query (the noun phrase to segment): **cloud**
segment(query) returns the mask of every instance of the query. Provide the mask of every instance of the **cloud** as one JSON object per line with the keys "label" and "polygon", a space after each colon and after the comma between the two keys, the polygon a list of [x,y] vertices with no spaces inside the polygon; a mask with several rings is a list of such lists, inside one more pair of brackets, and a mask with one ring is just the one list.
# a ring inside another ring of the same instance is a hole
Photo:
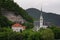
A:
{"label": "cloud", "polygon": [[41,8],[41,3],[42,5],[43,11],[56,13],[59,14],[60,12],[60,0],[13,0],[16,2],[23,8],[25,9],[32,8],[36,8],[40,10]]}

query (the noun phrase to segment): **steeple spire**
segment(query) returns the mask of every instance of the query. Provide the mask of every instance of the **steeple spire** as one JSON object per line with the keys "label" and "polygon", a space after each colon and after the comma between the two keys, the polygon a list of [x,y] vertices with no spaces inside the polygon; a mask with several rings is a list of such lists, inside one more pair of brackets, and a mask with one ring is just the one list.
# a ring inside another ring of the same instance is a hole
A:
{"label": "steeple spire", "polygon": [[41,6],[41,17],[42,15],[42,4]]}
{"label": "steeple spire", "polygon": [[43,27],[43,16],[42,11],[42,7],[41,5],[41,9],[40,20],[40,28]]}
{"label": "steeple spire", "polygon": [[[40,25],[38,26],[36,25],[35,27],[37,32],[40,28],[45,28],[48,27],[43,25],[44,21],[43,18],[44,20],[43,15],[42,7],[43,9],[42,4],[44,2],[41,2],[41,9],[40,16],[40,20],[38,21]],[[41,0],[41,1],[42,1],[43,0]]]}

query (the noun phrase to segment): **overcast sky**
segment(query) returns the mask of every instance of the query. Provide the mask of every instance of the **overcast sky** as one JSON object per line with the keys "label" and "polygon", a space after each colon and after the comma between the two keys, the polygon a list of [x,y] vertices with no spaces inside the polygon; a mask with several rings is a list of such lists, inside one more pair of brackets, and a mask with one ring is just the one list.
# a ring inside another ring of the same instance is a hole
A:
{"label": "overcast sky", "polygon": [[42,3],[42,7],[43,11],[48,12],[52,12],[58,14],[60,14],[60,0],[13,0],[18,3],[16,4],[20,4],[18,5],[24,9],[32,8],[36,8],[40,10],[41,10],[41,5]]}

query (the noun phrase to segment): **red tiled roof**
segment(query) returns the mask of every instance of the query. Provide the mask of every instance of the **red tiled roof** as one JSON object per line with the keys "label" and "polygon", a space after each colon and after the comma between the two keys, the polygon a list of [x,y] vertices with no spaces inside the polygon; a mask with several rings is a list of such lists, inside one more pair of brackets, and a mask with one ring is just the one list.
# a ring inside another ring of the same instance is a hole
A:
{"label": "red tiled roof", "polygon": [[13,27],[23,27],[25,30],[26,26],[24,26],[20,25],[22,24],[16,23],[11,26]]}
{"label": "red tiled roof", "polygon": [[12,27],[22,27],[22,25],[18,23],[14,24],[13,23]]}

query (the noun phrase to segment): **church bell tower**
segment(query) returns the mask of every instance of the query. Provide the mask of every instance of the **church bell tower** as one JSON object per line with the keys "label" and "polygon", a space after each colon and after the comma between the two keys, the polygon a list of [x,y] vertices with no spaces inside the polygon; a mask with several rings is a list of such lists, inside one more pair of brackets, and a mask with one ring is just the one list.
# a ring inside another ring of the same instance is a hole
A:
{"label": "church bell tower", "polygon": [[44,27],[43,26],[43,19],[42,8],[41,9],[40,20],[40,28]]}

